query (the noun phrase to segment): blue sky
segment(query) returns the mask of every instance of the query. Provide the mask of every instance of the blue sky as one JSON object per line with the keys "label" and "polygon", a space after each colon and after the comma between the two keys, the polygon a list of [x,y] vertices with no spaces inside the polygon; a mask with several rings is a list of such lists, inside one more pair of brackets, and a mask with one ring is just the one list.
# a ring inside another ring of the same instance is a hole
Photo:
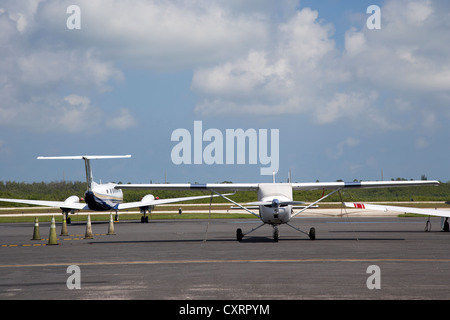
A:
{"label": "blue sky", "polygon": [[[175,129],[184,128],[193,134],[194,121],[202,121],[203,130],[217,129],[225,135],[226,129],[278,129],[280,136],[278,181],[285,181],[290,169],[294,181],[376,180],[396,178],[419,179],[424,173],[429,179],[450,180],[448,139],[450,114],[450,42],[449,21],[450,5],[445,0],[349,1],[324,0],[276,1],[148,1],[144,0],[116,1],[10,1],[0,1],[0,180],[27,181],[84,180],[84,165],[79,161],[37,161],[36,156],[132,154],[132,159],[100,160],[93,162],[94,180],[141,183],[156,182],[271,182],[271,176],[260,175],[261,164],[174,164],[170,153],[177,143],[170,139]],[[367,7],[374,4],[381,8],[381,30],[370,30],[366,27]],[[81,30],[69,30],[65,24],[70,16],[65,10],[72,4],[80,6]]]}

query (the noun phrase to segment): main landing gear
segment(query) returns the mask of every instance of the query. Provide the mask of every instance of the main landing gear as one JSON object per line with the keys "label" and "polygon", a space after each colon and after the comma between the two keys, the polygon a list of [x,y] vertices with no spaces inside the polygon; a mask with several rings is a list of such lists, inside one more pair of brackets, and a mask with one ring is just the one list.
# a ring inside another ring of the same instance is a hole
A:
{"label": "main landing gear", "polygon": [[147,213],[147,210],[150,215],[152,209],[149,207],[140,207],[140,212],[142,215],[141,219],[141,223],[147,223],[149,222],[149,218],[146,213]]}
{"label": "main landing gear", "polygon": [[[311,227],[309,233],[307,233],[287,223],[287,225],[298,231],[307,235],[310,239],[311,240],[315,240],[316,238],[316,233],[315,228]],[[247,235],[263,226],[264,224],[261,225],[253,229],[249,232],[245,234],[241,231],[243,230],[239,228],[236,230],[236,237],[237,241],[241,242],[244,236]],[[279,234],[278,225],[273,225],[273,236],[274,242],[278,242],[279,238]]]}
{"label": "main landing gear", "polygon": [[67,210],[68,209],[62,209],[63,219],[67,220],[66,221],[66,224],[71,224],[71,218],[69,216],[70,213],[75,213],[75,211],[71,209]]}
{"label": "main landing gear", "polygon": [[[450,218],[446,217],[442,217],[441,220],[441,230],[444,232],[450,232],[450,226],[448,220]],[[431,222],[430,218],[431,218],[429,215],[427,222],[426,221],[426,226],[424,231],[426,232],[430,232],[431,230]]]}

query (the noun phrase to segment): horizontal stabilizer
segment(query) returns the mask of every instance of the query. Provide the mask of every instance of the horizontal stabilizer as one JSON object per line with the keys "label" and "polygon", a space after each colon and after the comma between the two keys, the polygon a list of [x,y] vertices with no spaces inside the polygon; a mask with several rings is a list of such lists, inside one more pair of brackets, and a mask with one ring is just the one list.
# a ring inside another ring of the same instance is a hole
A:
{"label": "horizontal stabilizer", "polygon": [[71,160],[80,160],[85,159],[89,160],[102,159],[110,159],[125,158],[129,158],[132,156],[130,155],[123,155],[103,156],[89,155],[86,155],[82,156],[49,156],[51,157],[41,156],[37,157],[37,159],[42,160],[65,160],[63,159]]}

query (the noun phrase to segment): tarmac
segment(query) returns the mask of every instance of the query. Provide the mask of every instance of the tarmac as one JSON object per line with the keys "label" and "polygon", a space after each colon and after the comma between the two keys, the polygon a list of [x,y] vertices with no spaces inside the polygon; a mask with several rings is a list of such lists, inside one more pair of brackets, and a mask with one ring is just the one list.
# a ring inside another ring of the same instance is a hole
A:
{"label": "tarmac", "polygon": [[316,240],[311,240],[305,235],[285,225],[279,227],[280,234],[279,243],[272,240],[272,226],[264,226],[246,237],[240,242],[236,241],[236,228],[242,228],[244,233],[259,225],[258,219],[168,220],[155,220],[145,224],[135,221],[121,221],[114,224],[116,235],[107,235],[108,222],[92,222],[93,239],[84,239],[86,223],[78,222],[68,225],[69,236],[59,236],[62,220],[57,216],[58,245],[47,245],[50,223],[40,223],[41,240],[31,240],[35,223],[0,223],[0,300],[64,300],[131,299],[193,301],[199,300],[248,301],[321,300],[406,300],[419,299],[446,300],[450,298],[450,249],[450,233],[440,232],[440,218],[431,218],[432,227],[430,232],[424,232],[427,217],[401,218],[392,216],[362,217],[347,216],[341,217],[324,215],[294,218],[292,224],[306,231],[311,227],[316,228]]}

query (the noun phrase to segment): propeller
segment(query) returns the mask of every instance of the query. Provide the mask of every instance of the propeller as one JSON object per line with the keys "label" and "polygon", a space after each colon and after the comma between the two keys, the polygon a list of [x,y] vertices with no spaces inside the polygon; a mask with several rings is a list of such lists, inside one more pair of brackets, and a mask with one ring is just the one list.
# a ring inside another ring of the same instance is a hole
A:
{"label": "propeller", "polygon": [[305,204],[305,202],[297,201],[281,201],[278,199],[274,199],[271,201],[261,201],[246,203],[249,205],[255,205],[262,206],[260,205],[269,206],[276,208],[281,206],[292,205],[296,205]]}

